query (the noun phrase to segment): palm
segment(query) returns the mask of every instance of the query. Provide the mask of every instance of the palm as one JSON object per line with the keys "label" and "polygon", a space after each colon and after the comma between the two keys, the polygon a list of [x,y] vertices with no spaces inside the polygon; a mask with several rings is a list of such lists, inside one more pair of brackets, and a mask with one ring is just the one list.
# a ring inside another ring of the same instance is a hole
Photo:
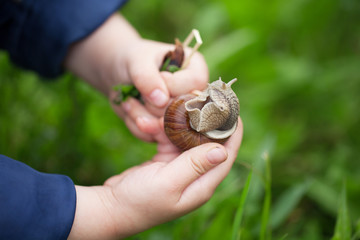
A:
{"label": "palm", "polygon": [[170,141],[166,135],[164,131],[163,124],[163,118],[157,119],[158,123],[158,127],[155,131],[152,128],[152,139],[158,143],[157,147],[158,151],[151,160],[147,161],[142,164],[138,166],[133,167],[127,170],[121,174],[110,178],[106,182],[106,184],[117,182],[125,176],[132,172],[137,171],[149,171],[151,168],[150,172],[159,167],[158,163],[160,162],[167,163],[173,160],[178,157],[181,153]]}

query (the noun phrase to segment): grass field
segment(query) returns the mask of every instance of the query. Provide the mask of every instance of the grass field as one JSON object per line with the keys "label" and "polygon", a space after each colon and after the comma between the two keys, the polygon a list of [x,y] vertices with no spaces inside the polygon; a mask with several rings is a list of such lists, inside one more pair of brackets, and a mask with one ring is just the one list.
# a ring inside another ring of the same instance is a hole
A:
{"label": "grass field", "polygon": [[[213,198],[201,208],[177,220],[156,227],[129,239],[160,240],[201,239],[206,240],[233,239],[315,239],[360,239],[360,36],[360,2],[353,0],[274,0],[174,1],[153,0],[149,1],[132,0],[121,11],[137,29],[143,37],[171,43],[175,37],[184,38],[193,27],[200,30],[204,43],[200,50],[204,55],[209,66],[211,80],[239,78],[234,87],[240,101],[240,114],[244,123],[244,139],[236,162],[229,175],[218,188]],[[54,81],[44,81],[33,73],[20,70],[10,63],[6,54],[2,52],[0,58],[0,152],[13,158],[21,160],[38,170],[53,173],[67,174],[75,183],[85,185],[100,184],[108,177],[151,158],[156,151],[156,145],[141,142],[132,136],[120,119],[115,116],[104,97],[69,73]]]}

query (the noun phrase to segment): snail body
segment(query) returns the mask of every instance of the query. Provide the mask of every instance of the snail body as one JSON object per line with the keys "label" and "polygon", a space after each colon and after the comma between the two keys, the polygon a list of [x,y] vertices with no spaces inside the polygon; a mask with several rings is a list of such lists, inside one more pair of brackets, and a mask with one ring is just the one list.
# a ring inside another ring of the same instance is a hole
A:
{"label": "snail body", "polygon": [[220,79],[210,84],[203,92],[192,93],[180,96],[174,99],[165,112],[164,123],[165,133],[173,144],[183,151],[184,151],[201,144],[211,142],[224,143],[232,134],[236,130],[239,112],[239,101],[230,86],[237,80],[235,79],[226,84]]}

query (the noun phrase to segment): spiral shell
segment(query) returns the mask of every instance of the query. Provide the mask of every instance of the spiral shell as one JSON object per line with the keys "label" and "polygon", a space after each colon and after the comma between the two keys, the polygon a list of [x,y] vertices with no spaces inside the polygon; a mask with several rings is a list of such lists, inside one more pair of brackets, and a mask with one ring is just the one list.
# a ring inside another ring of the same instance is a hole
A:
{"label": "spiral shell", "polygon": [[230,86],[237,80],[235,79],[226,84],[220,79],[208,85],[207,89],[197,94],[187,94],[177,98],[170,104],[165,113],[164,122],[165,132],[172,143],[184,151],[204,143],[213,142],[224,143],[232,134],[236,130],[239,112],[239,101]]}

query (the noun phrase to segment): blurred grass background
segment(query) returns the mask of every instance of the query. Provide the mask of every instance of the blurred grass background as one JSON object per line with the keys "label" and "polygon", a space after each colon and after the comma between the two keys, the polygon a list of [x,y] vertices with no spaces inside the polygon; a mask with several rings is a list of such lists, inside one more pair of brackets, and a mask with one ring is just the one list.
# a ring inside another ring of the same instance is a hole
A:
{"label": "blurred grass background", "polygon": [[[131,0],[121,11],[135,27],[143,37],[172,43],[176,36],[183,40],[193,27],[200,30],[204,43],[200,50],[204,55],[210,69],[210,80],[221,78],[226,81],[236,77],[240,80],[234,85],[241,107],[240,114],[244,123],[244,139],[236,162],[230,174],[218,188],[214,196],[205,206],[186,216],[154,228],[128,239],[217,239],[331,239],[339,222],[345,224],[345,233],[333,239],[359,239],[360,225],[360,108],[360,2],[355,0],[272,0],[242,0],[206,1],[202,0],[168,1],[153,0],[149,1]],[[2,52],[0,58],[0,152],[28,164],[37,170],[68,175],[79,185],[101,184],[108,177],[151,158],[156,151],[156,145],[140,142],[131,135],[121,120],[116,117],[105,98],[70,74],[66,74],[57,81],[45,82],[33,73],[20,70],[9,63],[7,56]],[[264,152],[270,155],[271,173],[266,173],[267,166],[262,156]],[[253,173],[247,194],[242,195],[250,169]],[[242,215],[234,224],[236,211]]]}

